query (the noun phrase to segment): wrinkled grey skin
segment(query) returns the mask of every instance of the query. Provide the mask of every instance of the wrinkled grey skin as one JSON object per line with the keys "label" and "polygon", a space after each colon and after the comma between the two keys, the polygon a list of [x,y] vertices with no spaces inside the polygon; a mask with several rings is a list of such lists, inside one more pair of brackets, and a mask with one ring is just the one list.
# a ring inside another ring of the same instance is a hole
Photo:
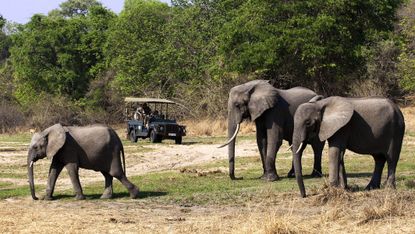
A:
{"label": "wrinkled grey skin", "polygon": [[380,188],[381,177],[385,161],[388,165],[388,173],[386,185],[395,189],[395,171],[400,154],[405,127],[404,118],[396,104],[385,98],[374,97],[370,98],[354,98],[330,97],[313,103],[308,103],[300,105],[295,113],[294,120],[295,124],[293,136],[293,147],[292,147],[296,177],[302,198],[306,196],[301,169],[301,156],[304,149],[300,144],[310,138],[318,138],[322,141],[327,140],[329,145],[329,182],[331,186],[340,186],[347,189],[347,179],[344,164],[344,155],[346,148],[356,153],[372,155],[375,161],[375,168],[371,180],[366,188],[367,190]]}
{"label": "wrinkled grey skin", "polygon": [[[31,191],[32,199],[37,200],[34,188],[33,163],[42,158],[48,157],[51,161],[46,190],[45,200],[51,200],[57,178],[64,166],[67,169],[76,195],[75,199],[85,199],[79,179],[78,169],[83,168],[99,171],[105,176],[105,190],[100,198],[111,198],[113,193],[112,181],[115,176],[128,189],[131,198],[137,198],[138,194],[138,188],[128,180],[125,174],[125,167],[123,170],[122,163],[125,165],[124,152],[121,141],[115,131],[110,128],[104,126],[96,125],[84,127],[63,127],[59,124],[55,124],[40,133],[36,133],[32,138],[27,158],[29,183]],[[119,154],[122,153],[122,160]]]}
{"label": "wrinkled grey skin", "polygon": [[[231,179],[237,179],[234,174],[235,152],[235,140],[237,132],[237,127],[244,119],[249,119],[255,122],[257,143],[261,158],[263,169],[263,174],[261,178],[271,182],[279,179],[275,165],[276,154],[284,139],[288,141],[290,145],[293,131],[293,117],[296,110],[299,105],[317,97],[315,93],[308,89],[300,87],[284,90],[274,88],[268,81],[262,80],[255,80],[234,87],[230,90],[228,102],[228,142],[222,146],[228,145],[229,167],[229,174]],[[306,143],[311,143],[315,154],[313,176],[321,176],[321,156],[324,143],[317,140]],[[288,176],[294,176],[293,168]]]}

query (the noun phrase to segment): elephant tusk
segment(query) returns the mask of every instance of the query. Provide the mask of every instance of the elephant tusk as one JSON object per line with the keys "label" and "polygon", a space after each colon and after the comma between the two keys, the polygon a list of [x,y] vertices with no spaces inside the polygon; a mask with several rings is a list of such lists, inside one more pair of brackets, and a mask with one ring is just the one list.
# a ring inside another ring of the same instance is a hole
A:
{"label": "elephant tusk", "polygon": [[302,141],[299,147],[296,152],[296,154],[298,154],[302,147],[303,146],[303,142]]}
{"label": "elephant tusk", "polygon": [[29,167],[33,167],[34,162],[32,161],[31,160]]}
{"label": "elephant tusk", "polygon": [[237,127],[232,137],[224,144],[218,147],[219,148],[225,147],[226,146],[234,140],[238,133],[240,128],[240,124],[237,124]]}
{"label": "elephant tusk", "polygon": [[288,149],[285,151],[287,152],[291,150],[292,149],[292,145],[290,145]]}

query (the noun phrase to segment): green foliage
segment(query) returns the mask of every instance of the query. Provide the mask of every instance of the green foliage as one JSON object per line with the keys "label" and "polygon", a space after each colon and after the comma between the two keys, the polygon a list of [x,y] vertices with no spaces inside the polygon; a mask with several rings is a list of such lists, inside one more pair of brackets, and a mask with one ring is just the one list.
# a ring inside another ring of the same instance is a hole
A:
{"label": "green foliage", "polygon": [[61,3],[60,6],[61,10],[59,11],[62,16],[71,17],[77,16],[80,15],[85,15],[89,12],[91,8],[95,7],[99,7],[102,6],[101,3],[96,0],[68,0],[68,1]]}
{"label": "green foliage", "polygon": [[40,93],[44,93],[61,96],[67,96],[73,99],[78,99],[84,96],[88,89],[90,81],[102,70],[103,65],[103,45],[106,40],[106,29],[114,14],[99,6],[90,7],[88,15],[76,15],[72,18],[55,17],[50,17],[39,15],[33,16],[30,22],[24,26],[22,31],[17,34],[13,35],[13,46],[11,49],[12,56],[11,57],[15,69],[16,81],[15,97],[25,106],[37,101]]}
{"label": "green foliage", "polygon": [[96,0],[68,0],[47,15],[34,15],[28,23],[15,28],[13,32],[8,34],[4,32],[5,19],[0,18],[0,26],[4,27],[0,35],[0,86],[3,96],[14,96],[24,108],[44,102],[43,97],[62,97],[74,106],[77,118],[93,119],[93,112],[106,117],[118,112],[121,104],[122,97],[129,95],[163,97],[175,99],[187,105],[194,115],[215,117],[219,114],[226,115],[226,95],[232,86],[257,78],[273,80],[278,88],[287,88],[299,85],[311,88],[322,94],[331,95],[343,95],[378,94],[390,96],[399,96],[401,87],[408,91],[414,90],[413,13],[413,1],[409,1],[399,15],[400,28],[395,34],[396,13],[403,0],[374,1],[356,0],[349,1],[341,0],[272,1],[268,0],[249,1],[231,0],[214,1],[206,0],[173,0],[171,6],[156,0],[126,0],[122,12],[117,16]]}
{"label": "green foliage", "polygon": [[107,56],[111,62],[111,66],[117,71],[117,74],[114,85],[118,87],[122,95],[143,95],[143,92],[161,89],[169,78],[159,73],[160,66],[163,62],[161,54],[165,51],[165,40],[164,29],[170,16],[170,10],[167,4],[164,4],[157,1],[149,0],[130,0],[125,2],[125,8],[120,14],[116,22],[110,30],[107,46]]}
{"label": "green foliage", "polygon": [[405,7],[400,10],[399,15],[400,19],[400,23],[398,27],[400,36],[402,40],[401,47],[401,53],[399,57],[399,71],[402,78],[401,80],[401,84],[404,90],[413,93],[415,90],[415,18],[413,13],[415,10],[415,1],[412,0],[407,3]]}
{"label": "green foliage", "polygon": [[0,14],[0,99],[4,101],[4,100],[11,101],[12,99],[12,92],[13,86],[12,81],[13,77],[12,76],[13,68],[8,61],[10,55],[9,50],[12,44],[10,36],[6,34],[6,30],[8,23]]}
{"label": "green foliage", "polygon": [[330,93],[337,90],[330,91],[330,85],[342,79],[346,79],[364,64],[365,59],[361,53],[362,47],[371,43],[376,35],[393,30],[394,14],[401,1],[345,1],[341,0],[325,1],[318,0],[277,2],[262,0],[260,1],[246,1],[236,12],[236,17],[225,25],[222,37],[221,50],[229,70],[241,73],[258,73],[260,77],[271,78],[276,78],[279,83],[284,83],[281,79],[286,74],[290,74],[290,80],[284,82],[289,86],[307,83],[323,92]]}

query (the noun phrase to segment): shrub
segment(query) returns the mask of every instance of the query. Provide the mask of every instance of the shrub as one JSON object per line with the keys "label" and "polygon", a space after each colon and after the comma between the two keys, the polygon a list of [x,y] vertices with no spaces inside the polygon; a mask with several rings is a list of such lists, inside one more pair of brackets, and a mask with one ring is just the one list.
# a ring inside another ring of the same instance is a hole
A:
{"label": "shrub", "polygon": [[28,122],[30,126],[35,128],[44,129],[56,123],[60,123],[64,125],[74,125],[81,124],[82,121],[80,119],[78,113],[80,113],[80,109],[72,102],[68,98],[64,97],[55,97],[48,95],[43,95],[38,102],[34,103],[29,109],[27,114]]}
{"label": "shrub", "polygon": [[7,133],[16,131],[17,128],[23,125],[25,120],[24,115],[21,111],[18,105],[8,102],[4,101],[0,103],[0,133]]}

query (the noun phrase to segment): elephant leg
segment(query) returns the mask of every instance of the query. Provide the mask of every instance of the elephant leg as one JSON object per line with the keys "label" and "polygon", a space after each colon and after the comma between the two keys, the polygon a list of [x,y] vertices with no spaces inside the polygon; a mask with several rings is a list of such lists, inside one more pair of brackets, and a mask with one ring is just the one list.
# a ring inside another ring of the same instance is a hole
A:
{"label": "elephant leg", "polygon": [[101,197],[99,198],[104,199],[108,199],[112,198],[113,194],[113,177],[106,172],[102,171],[101,172],[105,178],[105,189]]}
{"label": "elephant leg", "polygon": [[397,164],[399,160],[402,144],[402,137],[400,138],[395,138],[392,143],[388,152],[388,154],[386,158],[387,159],[388,167],[388,174],[386,182],[386,186],[392,188],[396,189],[395,175]]}
{"label": "elephant leg", "polygon": [[339,185],[339,178],[340,160],[340,155],[341,151],[338,147],[334,146],[330,146],[329,151],[329,183],[331,186],[338,187]]}
{"label": "elephant leg", "polygon": [[79,178],[79,168],[78,164],[74,163],[69,163],[65,166],[68,171],[76,196],[74,197],[78,200],[82,200],[86,198],[85,197],[83,193]]}
{"label": "elephant leg", "polygon": [[380,188],[382,172],[383,172],[384,165],[386,161],[386,159],[385,155],[381,154],[376,154],[372,155],[375,161],[375,167],[371,180],[367,186],[366,186],[365,190],[369,190],[376,189]]}
{"label": "elephant leg", "polygon": [[311,177],[322,177],[322,166],[321,168],[322,161],[321,163],[322,157],[322,153],[324,146],[324,142],[320,142],[319,140],[314,140],[313,144],[312,142],[312,147],[314,155],[314,163],[313,170],[311,174]]}
{"label": "elephant leg", "polygon": [[258,122],[260,121],[256,121],[256,136],[257,144],[261,159],[263,169],[263,173],[260,179],[265,179],[266,177],[266,172],[265,159],[267,150],[267,146],[266,129],[261,125],[264,125]]}
{"label": "elephant leg", "polygon": [[344,158],[345,150],[342,150],[340,153],[339,173],[339,179],[340,185],[342,188],[347,189],[347,177],[345,168],[344,163]]}
{"label": "elephant leg", "polygon": [[53,162],[51,165],[49,172],[48,179],[47,183],[46,194],[44,198],[46,200],[52,200],[53,198],[53,194],[57,178],[62,170],[64,165],[62,164]]}
{"label": "elephant leg", "polygon": [[388,165],[388,174],[386,182],[386,185],[387,187],[395,189],[396,188],[395,175],[397,164],[397,160],[392,159],[388,159],[387,161]]}
{"label": "elephant leg", "polygon": [[275,124],[272,127],[267,129],[267,152],[265,161],[266,173],[266,180],[269,181],[274,181],[279,180],[279,176],[278,176],[275,163],[276,157],[276,155],[279,149],[282,144],[282,133],[280,133],[280,129],[277,130]]}
{"label": "elephant leg", "polygon": [[124,174],[120,174],[120,175],[113,176],[116,178],[126,187],[130,194],[130,196],[133,200],[134,199],[138,197],[139,190],[135,185],[130,182]]}

